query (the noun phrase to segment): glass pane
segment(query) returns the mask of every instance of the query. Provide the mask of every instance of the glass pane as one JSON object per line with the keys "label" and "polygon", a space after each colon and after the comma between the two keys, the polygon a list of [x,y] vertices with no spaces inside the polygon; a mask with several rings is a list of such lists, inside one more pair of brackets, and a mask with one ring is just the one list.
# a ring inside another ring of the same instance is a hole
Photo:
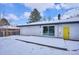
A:
{"label": "glass pane", "polygon": [[43,28],[43,34],[47,35],[48,33],[48,28],[49,27],[45,26]]}
{"label": "glass pane", "polygon": [[55,33],[54,29],[54,26],[49,26],[49,35],[53,35],[54,37],[54,31]]}

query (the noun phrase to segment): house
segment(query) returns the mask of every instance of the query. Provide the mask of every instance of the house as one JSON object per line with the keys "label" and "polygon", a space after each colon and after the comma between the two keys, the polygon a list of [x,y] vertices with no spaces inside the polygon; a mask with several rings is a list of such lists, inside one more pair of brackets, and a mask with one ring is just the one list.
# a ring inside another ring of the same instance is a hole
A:
{"label": "house", "polygon": [[[46,36],[53,37],[64,38],[66,40],[79,40],[79,16],[74,16],[76,17],[73,17],[65,19],[60,19],[62,20],[58,19],[60,20],[48,21],[36,22],[27,24],[25,25],[21,25],[17,26],[20,28],[20,34],[23,35],[28,35],[41,36]],[[60,18],[59,16],[58,18]]]}
{"label": "house", "polygon": [[11,26],[7,20],[8,19],[3,18],[1,19],[0,20],[0,37],[12,35],[19,35],[20,33],[20,29],[19,28],[15,26]]}

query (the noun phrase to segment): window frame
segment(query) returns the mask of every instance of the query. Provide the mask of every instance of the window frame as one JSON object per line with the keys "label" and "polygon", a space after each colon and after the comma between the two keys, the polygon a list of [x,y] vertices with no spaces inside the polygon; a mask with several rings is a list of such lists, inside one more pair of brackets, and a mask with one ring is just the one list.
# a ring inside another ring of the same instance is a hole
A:
{"label": "window frame", "polygon": [[[55,26],[54,25],[52,26],[43,26],[43,33],[42,31],[43,35],[51,36],[56,36],[55,35]],[[44,33],[44,27],[47,27],[48,29],[47,34]],[[50,27],[53,27],[53,31],[54,32],[50,33],[49,29],[50,31]],[[54,35],[52,35],[52,34],[53,34]]]}

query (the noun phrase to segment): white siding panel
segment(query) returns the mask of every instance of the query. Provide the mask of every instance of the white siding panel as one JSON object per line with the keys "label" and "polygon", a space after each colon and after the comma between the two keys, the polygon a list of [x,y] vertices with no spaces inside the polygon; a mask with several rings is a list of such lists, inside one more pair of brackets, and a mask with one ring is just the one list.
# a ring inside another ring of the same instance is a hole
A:
{"label": "white siding panel", "polygon": [[25,27],[21,27],[20,32],[21,30],[21,35],[41,35],[41,27],[39,26],[29,26]]}
{"label": "white siding panel", "polygon": [[71,24],[70,27],[70,33],[71,35],[70,34],[70,39],[79,40],[79,24]]}

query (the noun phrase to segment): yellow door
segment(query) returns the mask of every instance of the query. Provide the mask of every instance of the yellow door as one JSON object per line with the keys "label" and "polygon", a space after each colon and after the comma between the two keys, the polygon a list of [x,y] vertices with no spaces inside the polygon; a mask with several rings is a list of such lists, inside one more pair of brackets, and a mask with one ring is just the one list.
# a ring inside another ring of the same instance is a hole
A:
{"label": "yellow door", "polygon": [[63,31],[63,36],[64,40],[68,40],[69,38],[69,27],[68,26],[64,26]]}

